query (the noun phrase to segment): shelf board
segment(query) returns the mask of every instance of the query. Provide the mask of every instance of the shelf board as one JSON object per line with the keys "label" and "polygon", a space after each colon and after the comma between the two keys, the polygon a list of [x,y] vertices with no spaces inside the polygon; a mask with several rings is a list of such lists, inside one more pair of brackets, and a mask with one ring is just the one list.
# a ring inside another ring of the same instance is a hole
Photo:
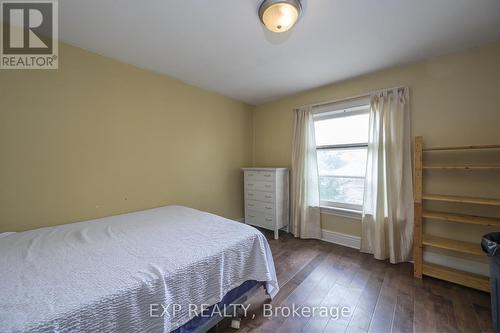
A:
{"label": "shelf board", "polygon": [[425,218],[449,222],[455,222],[471,224],[478,225],[482,225],[500,227],[500,219],[496,218],[484,217],[478,216],[449,213],[430,211],[424,211],[421,217]]}
{"label": "shelf board", "polygon": [[461,271],[433,264],[425,263],[423,265],[423,274],[428,276],[462,285],[487,292],[490,292],[490,283],[488,277],[466,272]]}
{"label": "shelf board", "polygon": [[464,253],[473,255],[484,256],[484,254],[479,244],[461,241],[440,237],[429,235],[424,234],[422,243],[427,246]]}
{"label": "shelf board", "polygon": [[422,198],[425,200],[438,201],[452,202],[461,203],[478,204],[483,205],[500,206],[500,199],[484,198],[475,197],[457,196],[448,195],[434,194],[424,194]]}
{"label": "shelf board", "polygon": [[437,147],[433,147],[423,148],[423,151],[433,151],[454,150],[459,150],[480,149],[500,149],[500,145],[472,145],[468,146],[451,146]]}
{"label": "shelf board", "polygon": [[500,220],[492,217],[485,217],[472,215],[468,215],[448,213],[437,212],[429,211],[425,211],[422,213],[422,217],[429,219],[450,222],[456,222],[472,224],[485,225],[497,227],[500,227]]}
{"label": "shelf board", "polygon": [[437,166],[423,166],[423,169],[428,170],[476,170],[481,171],[496,170],[500,170],[500,165],[444,165],[440,166],[436,165]]}

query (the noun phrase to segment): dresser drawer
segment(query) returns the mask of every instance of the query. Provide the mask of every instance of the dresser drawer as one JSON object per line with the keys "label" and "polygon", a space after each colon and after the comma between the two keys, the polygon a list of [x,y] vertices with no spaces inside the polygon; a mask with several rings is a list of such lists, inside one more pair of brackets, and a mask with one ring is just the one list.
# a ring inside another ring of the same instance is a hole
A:
{"label": "dresser drawer", "polygon": [[269,171],[248,171],[244,173],[245,181],[257,181],[274,182],[276,177],[275,176],[275,172]]}
{"label": "dresser drawer", "polygon": [[245,190],[255,191],[259,191],[274,192],[275,190],[275,183],[271,183],[262,181],[245,181]]}
{"label": "dresser drawer", "polygon": [[265,228],[274,229],[275,223],[275,219],[273,215],[251,210],[247,210],[246,213],[245,219],[245,223],[248,224]]}
{"label": "dresser drawer", "polygon": [[275,203],[275,193],[271,192],[265,192],[257,191],[247,190],[245,196],[246,199]]}
{"label": "dresser drawer", "polygon": [[265,202],[252,200],[246,200],[246,209],[274,215],[274,203]]}

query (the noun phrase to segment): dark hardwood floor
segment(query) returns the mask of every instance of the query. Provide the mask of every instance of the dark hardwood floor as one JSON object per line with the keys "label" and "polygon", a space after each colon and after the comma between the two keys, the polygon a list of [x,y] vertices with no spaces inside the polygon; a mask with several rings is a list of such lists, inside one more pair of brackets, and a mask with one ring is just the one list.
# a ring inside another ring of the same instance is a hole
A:
{"label": "dark hardwood floor", "polygon": [[[489,294],[435,279],[426,277],[422,280],[413,278],[413,266],[407,263],[395,265],[376,260],[370,255],[361,253],[357,250],[315,240],[297,240],[289,234],[280,234],[280,240],[273,240],[271,233],[264,232],[269,240],[273,255],[280,287],[280,291],[272,302],[266,299],[263,291],[254,296],[250,301],[251,305],[247,317],[243,318],[238,332],[492,332]],[[271,318],[263,317],[263,303],[269,303],[275,308],[281,306],[313,306],[320,307],[345,306],[351,309],[351,314],[336,320],[330,317],[286,317],[281,315]],[[216,332],[237,332],[229,327],[226,320],[217,327]]]}

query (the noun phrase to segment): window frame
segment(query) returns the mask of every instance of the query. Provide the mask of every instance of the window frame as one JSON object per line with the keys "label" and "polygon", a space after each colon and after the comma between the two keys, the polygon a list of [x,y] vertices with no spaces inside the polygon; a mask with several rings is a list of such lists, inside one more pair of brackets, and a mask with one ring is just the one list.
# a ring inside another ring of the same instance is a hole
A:
{"label": "window frame", "polygon": [[[318,110],[313,111],[313,122],[337,118],[341,118],[346,117],[364,114],[369,114],[369,100],[364,98],[351,101],[346,101],[319,107]],[[359,217],[362,211],[362,205],[352,204],[326,200],[321,200],[320,196],[320,207],[325,209],[328,213],[340,213],[340,215],[345,214],[350,217]],[[368,149],[368,142],[360,142],[356,143],[352,143],[332,145],[316,145],[316,154],[321,150],[331,150],[354,149]],[[365,176],[331,176],[335,178],[366,179],[366,173]],[[322,177],[319,173],[318,169],[318,177]]]}

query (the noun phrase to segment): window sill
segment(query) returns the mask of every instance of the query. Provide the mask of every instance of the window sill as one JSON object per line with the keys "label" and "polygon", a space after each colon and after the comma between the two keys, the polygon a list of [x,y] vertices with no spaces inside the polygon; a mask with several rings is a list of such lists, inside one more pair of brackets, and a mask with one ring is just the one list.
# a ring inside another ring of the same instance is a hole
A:
{"label": "window sill", "polygon": [[342,208],[338,208],[323,206],[320,207],[320,212],[324,214],[326,214],[344,217],[359,220],[361,221],[362,217],[362,213],[361,211]]}

